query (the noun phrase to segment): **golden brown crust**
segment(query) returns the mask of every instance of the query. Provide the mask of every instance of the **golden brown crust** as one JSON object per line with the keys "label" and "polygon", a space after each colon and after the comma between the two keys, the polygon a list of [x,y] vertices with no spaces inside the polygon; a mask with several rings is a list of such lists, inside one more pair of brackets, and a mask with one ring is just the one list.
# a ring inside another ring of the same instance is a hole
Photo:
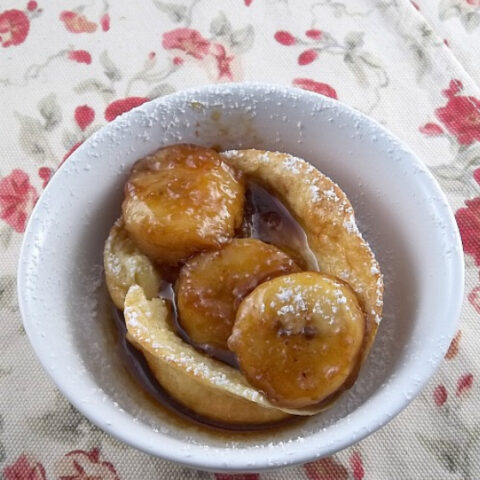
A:
{"label": "golden brown crust", "polygon": [[156,356],[147,352],[143,352],[149,367],[158,381],[173,398],[196,414],[224,424],[250,426],[276,422],[288,418],[289,415],[279,410],[263,407],[253,402],[237,396],[230,395],[213,387],[203,384],[194,377],[182,374],[175,366],[165,363]]}
{"label": "golden brown crust", "polygon": [[221,154],[232,167],[240,170],[247,176],[261,183],[281,199],[305,230],[311,248],[317,258],[320,271],[337,277],[348,283],[357,295],[366,318],[366,331],[363,349],[363,362],[367,356],[375,337],[382,313],[383,301],[383,278],[378,264],[371,250],[356,227],[353,209],[344,192],[331,180],[305,161],[284,153],[253,150],[230,151]]}
{"label": "golden brown crust", "polygon": [[133,284],[137,284],[141,286],[149,299],[157,295],[162,281],[161,277],[148,257],[143,254],[132,241],[124,227],[123,219],[119,218],[115,223],[111,229],[104,248],[104,265],[106,284],[111,297],[115,305],[118,309],[123,310],[125,297],[128,290]]}

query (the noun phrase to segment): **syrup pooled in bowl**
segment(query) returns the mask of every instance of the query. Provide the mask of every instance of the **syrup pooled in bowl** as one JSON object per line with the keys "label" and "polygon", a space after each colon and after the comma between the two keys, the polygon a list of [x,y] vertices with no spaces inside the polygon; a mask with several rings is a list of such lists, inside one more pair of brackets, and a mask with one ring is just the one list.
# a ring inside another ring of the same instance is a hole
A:
{"label": "syrup pooled in bowl", "polygon": [[307,269],[318,270],[317,260],[308,243],[307,236],[303,228],[280,199],[256,182],[247,180],[245,211],[243,222],[237,235],[247,237],[255,238],[267,243],[275,245],[291,255],[296,261],[300,267]]}

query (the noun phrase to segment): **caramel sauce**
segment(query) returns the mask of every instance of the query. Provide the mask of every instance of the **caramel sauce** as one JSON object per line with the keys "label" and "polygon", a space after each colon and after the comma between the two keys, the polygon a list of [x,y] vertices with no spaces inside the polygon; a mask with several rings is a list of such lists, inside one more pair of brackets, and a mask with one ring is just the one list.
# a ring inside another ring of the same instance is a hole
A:
{"label": "caramel sauce", "polygon": [[249,181],[247,184],[243,223],[237,233],[238,237],[251,237],[276,246],[291,256],[302,269],[318,270],[318,264],[315,256],[309,246],[306,233],[301,225],[280,200],[258,183]]}
{"label": "caramel sauce", "polygon": [[[302,269],[316,269],[316,259],[309,247],[305,231],[280,200],[257,183],[248,181],[247,186],[243,221],[235,236],[239,238],[254,238],[275,245],[291,256]],[[293,417],[275,423],[258,425],[252,424],[225,424],[199,415],[171,397],[158,382],[152,373],[142,353],[129,343],[126,338],[126,328],[123,313],[113,306],[114,323],[116,328],[120,355],[127,370],[131,375],[153,399],[168,410],[199,425],[219,430],[235,432],[247,432],[262,431],[298,423],[302,418]],[[167,300],[172,312],[171,319],[173,328],[182,339],[204,353],[237,369],[238,363],[233,352],[214,347],[211,345],[194,343],[182,327],[176,306],[174,287],[180,268],[157,265],[164,282],[158,296]]]}

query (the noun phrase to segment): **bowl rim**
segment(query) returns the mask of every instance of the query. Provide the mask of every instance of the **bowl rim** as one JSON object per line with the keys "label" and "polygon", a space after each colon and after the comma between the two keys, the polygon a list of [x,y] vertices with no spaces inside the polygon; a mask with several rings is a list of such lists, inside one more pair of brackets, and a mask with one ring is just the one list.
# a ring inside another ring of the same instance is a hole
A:
{"label": "bowl rim", "polygon": [[[190,467],[217,472],[256,472],[296,465],[331,455],[361,440],[386,424],[403,410],[421,391],[439,367],[457,327],[464,296],[464,259],[460,234],[453,213],[446,197],[435,178],[409,147],[377,121],[350,106],[331,98],[312,92],[284,85],[256,82],[210,84],[188,88],[145,103],[122,115],[121,122],[128,122],[136,112],[148,109],[155,105],[168,104],[180,98],[209,93],[220,94],[248,90],[257,93],[276,93],[288,98],[303,96],[309,101],[327,107],[336,107],[357,121],[368,124],[381,132],[387,142],[401,148],[410,162],[425,173],[422,180],[441,202],[441,215],[454,238],[456,247],[452,255],[444,258],[449,265],[456,288],[445,309],[445,317],[452,320],[448,323],[444,322],[445,342],[441,347],[442,355],[428,363],[416,377],[416,382],[405,385],[410,393],[408,397],[401,395],[391,396],[388,413],[382,412],[382,393],[369,398],[368,411],[377,411],[377,418],[373,422],[370,414],[368,420],[363,419],[355,431],[321,447],[314,442],[299,442],[300,446],[286,463],[282,453],[274,455],[274,461],[263,452],[264,448],[244,447],[232,451],[242,451],[242,455],[214,455],[215,451],[221,447],[209,446],[207,451],[203,445],[186,443],[178,439],[164,436],[165,442],[149,442],[145,437],[132,435],[130,430],[116,427],[118,421],[112,421],[109,425],[104,423],[101,411],[97,411],[94,405],[80,402],[74,390],[57,379],[58,375],[47,367],[47,359],[43,351],[46,341],[38,336],[29,326],[28,318],[33,314],[26,305],[25,286],[28,278],[29,250],[36,230],[34,222],[41,209],[42,199],[62,181],[64,169],[60,167],[40,196],[30,216],[23,238],[18,263],[17,288],[20,314],[29,340],[42,366],[55,385],[75,408],[100,429],[129,445],[149,454]],[[98,135],[102,136],[111,132],[119,120],[115,119],[90,136],[62,165],[69,164],[92,144]],[[110,413],[120,422],[131,414],[116,411]],[[185,454],[185,445],[188,445],[188,455]],[[366,408],[364,403],[356,411]],[[225,460],[228,456],[228,466]]]}

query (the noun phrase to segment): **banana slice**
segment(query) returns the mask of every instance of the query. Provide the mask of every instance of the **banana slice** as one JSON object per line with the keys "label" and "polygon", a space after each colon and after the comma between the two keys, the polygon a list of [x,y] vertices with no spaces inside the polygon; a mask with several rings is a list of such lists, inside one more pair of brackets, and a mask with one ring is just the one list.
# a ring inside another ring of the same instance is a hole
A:
{"label": "banana slice", "polygon": [[175,264],[200,251],[216,249],[229,241],[242,220],[244,197],[244,182],[242,176],[224,162],[218,153],[211,149],[192,145],[176,145],[163,148],[136,163],[125,186],[125,197],[122,208],[126,229],[141,251],[157,262]]}
{"label": "banana slice", "polygon": [[123,311],[125,296],[130,286],[136,284],[141,285],[148,299],[157,295],[161,285],[162,280],[149,258],[142,254],[129,237],[124,227],[124,223],[122,217],[115,222],[111,229],[104,248],[104,268],[107,288],[113,301],[117,308]]}
{"label": "banana slice", "polygon": [[338,391],[349,377],[359,361],[365,328],[365,317],[354,292],[346,283],[327,275],[315,272],[303,272],[279,277],[259,285],[239,306],[232,334],[228,341],[229,348],[236,353],[240,368],[252,386],[263,392],[272,403],[278,406],[294,408],[303,408],[316,405]]}
{"label": "banana slice", "polygon": [[181,339],[172,331],[168,319],[169,311],[163,299],[147,300],[141,287],[134,285],[129,290],[126,297],[124,314],[127,328],[127,339],[143,353],[152,371],[159,382],[175,399],[198,414],[221,422],[253,425],[269,423],[287,418],[291,415],[313,415],[325,408],[305,409],[280,408],[274,405],[261,393],[249,384],[241,372],[221,362],[200,353]]}
{"label": "banana slice", "polygon": [[[373,342],[381,319],[383,303],[383,278],[378,264],[371,250],[356,226],[353,209],[344,192],[330,179],[304,160],[283,153],[262,151],[261,150],[234,150],[222,153],[225,160],[234,168],[263,185],[275,194],[281,200],[304,229],[311,250],[317,258],[319,271],[339,278],[348,283],[356,294],[366,319],[366,330],[362,354],[362,362],[365,360]],[[357,377],[358,369],[353,372],[347,383],[350,387]]]}
{"label": "banana slice", "polygon": [[231,333],[238,306],[245,296],[261,283],[278,276],[301,270],[289,256],[276,247],[255,239],[247,238],[245,239],[235,239],[221,250],[197,255],[188,261],[182,269],[176,284],[177,302],[181,326],[195,344],[208,344],[220,349],[227,349],[227,340]]}

